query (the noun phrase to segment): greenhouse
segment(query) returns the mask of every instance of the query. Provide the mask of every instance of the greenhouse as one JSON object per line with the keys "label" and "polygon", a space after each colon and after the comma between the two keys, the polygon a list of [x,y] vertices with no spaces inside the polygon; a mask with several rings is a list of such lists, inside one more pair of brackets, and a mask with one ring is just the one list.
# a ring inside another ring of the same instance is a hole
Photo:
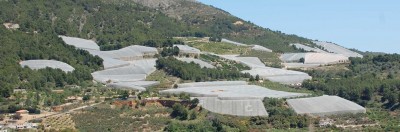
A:
{"label": "greenhouse", "polygon": [[302,49],[309,52],[326,53],[327,53],[327,52],[318,48],[315,48],[304,45],[302,44],[296,43],[294,44],[290,44],[292,45],[299,49]]}
{"label": "greenhouse", "polygon": [[236,42],[226,39],[222,39],[221,42],[229,43],[232,44],[240,46],[249,46],[247,45],[242,43]]}
{"label": "greenhouse", "polygon": [[288,103],[290,107],[294,109],[294,111],[298,114],[306,114],[316,116],[326,116],[331,115],[346,114],[365,113],[366,109],[363,107],[355,103],[337,96],[331,96],[323,95],[325,96],[307,98],[291,99],[287,100]]}
{"label": "greenhouse", "polygon": [[177,95],[183,93],[189,94],[193,98],[199,99],[199,105],[208,110],[216,113],[223,114],[233,115],[238,116],[269,116],[262,101],[265,97],[274,98],[289,98],[306,96],[309,94],[301,93],[296,93],[280,91],[272,90],[264,87],[253,85],[247,85],[247,82],[241,81],[219,81],[217,82],[202,82],[179,84],[177,89],[171,89],[165,90],[158,92],[161,94],[175,94]]}
{"label": "greenhouse", "polygon": [[193,63],[198,64],[201,66],[199,67],[214,68],[216,67],[208,63],[198,59],[190,58],[177,58],[178,60],[183,61],[189,63],[193,62]]}
{"label": "greenhouse", "polygon": [[65,72],[71,72],[75,69],[73,67],[68,64],[67,64],[63,62],[52,60],[26,60],[28,61],[24,61],[20,62],[20,65],[23,67],[27,66],[28,67],[35,70],[41,69],[45,69],[47,67],[55,69],[60,69]]}
{"label": "greenhouse", "polygon": [[136,45],[132,45],[134,46],[130,46],[117,50],[107,51],[103,51],[89,50],[89,52],[93,55],[97,55],[102,58],[107,57],[126,61],[130,61],[140,59],[153,57],[154,55],[158,53],[157,49],[152,47],[148,47]]}
{"label": "greenhouse", "polygon": [[173,45],[179,48],[179,52],[181,53],[188,54],[201,54],[201,51],[198,49],[185,45]]}
{"label": "greenhouse", "polygon": [[230,86],[241,85],[245,85],[249,84],[245,81],[215,81],[211,82],[202,82],[186,83],[178,84],[178,88],[182,88],[195,87],[201,87],[218,86]]}
{"label": "greenhouse", "polygon": [[364,57],[360,54],[355,52],[338,45],[332,43],[319,41],[315,41],[313,42],[320,46],[325,47],[323,48],[327,50],[327,51],[339,54],[342,54],[346,56],[347,57]]}
{"label": "greenhouse", "polygon": [[311,79],[313,78],[306,73],[301,72],[282,69],[267,67],[261,62],[259,58],[255,57],[237,57],[237,55],[219,55],[220,57],[231,60],[237,61],[250,67],[252,69],[250,70],[245,70],[240,72],[244,73],[248,73],[253,76],[259,75],[261,78],[271,80],[269,81],[277,82],[283,84],[294,85],[301,84],[304,80]]}
{"label": "greenhouse", "polygon": [[125,89],[123,88],[128,89],[130,89],[142,91],[146,91],[146,87],[149,87],[154,86],[159,84],[159,82],[157,81],[137,81],[135,82],[120,82],[107,84],[108,87],[118,88]]}
{"label": "greenhouse", "polygon": [[262,51],[269,52],[274,52],[272,50],[259,45],[254,45],[252,48],[252,50]]}
{"label": "greenhouse", "polygon": [[91,40],[88,40],[79,38],[63,36],[60,35],[59,37],[63,38],[62,39],[66,44],[74,46],[79,49],[90,50],[100,50],[100,48],[97,44],[97,43]]}
{"label": "greenhouse", "polygon": [[262,101],[258,99],[240,100],[222,100],[215,97],[197,97],[199,100],[199,105],[208,110],[215,113],[231,115],[240,116],[268,116],[268,114],[266,110]]}
{"label": "greenhouse", "polygon": [[304,60],[304,64],[322,64],[320,65],[333,64],[344,63],[349,61],[349,58],[345,56],[340,54],[326,53],[285,53],[287,54],[282,54],[280,58],[282,61],[290,63],[295,62],[299,62],[302,57]]}
{"label": "greenhouse", "polygon": [[230,86],[214,86],[192,87],[187,87],[174,89],[170,89],[162,91],[159,92],[162,94],[176,94],[185,93],[189,94],[194,97],[218,97],[219,99],[228,100],[239,100],[254,99],[258,99],[262,100],[266,97],[273,98],[287,98],[298,97],[307,95],[308,94],[300,93],[295,93],[280,91],[273,90],[259,86],[255,85],[234,85]]}

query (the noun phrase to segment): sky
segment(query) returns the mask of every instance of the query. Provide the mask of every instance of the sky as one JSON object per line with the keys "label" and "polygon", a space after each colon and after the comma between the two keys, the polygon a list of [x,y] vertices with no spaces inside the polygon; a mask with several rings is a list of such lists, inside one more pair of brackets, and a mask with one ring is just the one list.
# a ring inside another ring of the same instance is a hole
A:
{"label": "sky", "polygon": [[211,5],[229,12],[233,15],[241,18],[246,21],[250,21],[260,26],[274,30],[278,30],[288,34],[295,34],[309,39],[333,42],[348,48],[355,48],[362,51],[368,51],[392,53],[400,53],[400,1],[398,0],[310,0],[197,0],[205,4]]}

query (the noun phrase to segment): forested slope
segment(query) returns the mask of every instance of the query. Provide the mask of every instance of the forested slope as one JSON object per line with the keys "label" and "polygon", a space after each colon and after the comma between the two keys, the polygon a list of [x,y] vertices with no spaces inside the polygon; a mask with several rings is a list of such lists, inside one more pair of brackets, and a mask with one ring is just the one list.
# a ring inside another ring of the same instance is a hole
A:
{"label": "forested slope", "polygon": [[[81,50],[76,50],[74,47],[66,45],[57,35],[50,31],[46,31],[39,34],[20,32],[22,31],[12,31],[8,30],[3,27],[0,27],[0,79],[0,93],[1,97],[9,97],[13,89],[18,88],[24,89],[49,90],[50,88],[59,87],[70,84],[74,84],[79,85],[81,82],[91,80],[92,78],[90,74],[91,72],[102,68],[102,58],[91,56],[88,52]],[[26,68],[22,68],[19,64],[20,61],[25,60],[35,60],[35,59],[58,60],[72,65],[76,70],[71,73],[65,73],[57,68],[57,70],[48,68],[37,71]]]}
{"label": "forested slope", "polygon": [[29,1],[24,0],[20,1],[0,1],[0,22],[9,22],[18,23],[22,26],[20,30],[29,32],[36,31],[41,32],[51,30],[60,35],[72,36],[96,40],[102,48],[109,50],[136,44],[141,44],[149,40],[154,40],[160,43],[169,37],[180,36],[196,36],[200,37],[209,36],[216,36],[223,37],[237,41],[252,44],[259,44],[276,51],[284,51],[286,52],[296,50],[288,44],[295,42],[309,43],[311,42],[307,39],[293,35],[287,35],[278,31],[274,31],[260,27],[231,15],[225,11],[190,0],[165,0],[161,1],[155,0],[136,0],[132,1],[122,0],[92,0],[78,1],[74,0],[60,1],[47,1],[43,0]]}

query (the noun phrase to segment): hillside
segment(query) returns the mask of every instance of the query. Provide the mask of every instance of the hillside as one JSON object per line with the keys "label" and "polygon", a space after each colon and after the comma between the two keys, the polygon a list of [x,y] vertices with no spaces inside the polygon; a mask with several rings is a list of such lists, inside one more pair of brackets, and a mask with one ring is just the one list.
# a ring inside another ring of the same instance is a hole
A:
{"label": "hillside", "polygon": [[182,36],[218,36],[249,44],[259,44],[276,51],[291,51],[295,50],[288,43],[312,43],[307,39],[291,35],[286,35],[282,33],[265,29],[248,22],[242,20],[222,10],[193,1],[179,0],[165,0],[161,1],[153,0],[134,0],[135,3],[123,0],[109,1],[105,0],[99,1],[95,0],[79,1],[40,1],[1,1],[0,23],[8,22],[17,23],[21,26],[20,30],[30,32],[36,31],[40,33],[46,31],[52,31],[57,34],[61,35],[72,36],[89,39],[93,39],[101,45],[102,49],[116,49],[130,45],[141,44],[148,40],[154,40],[160,43],[169,37]]}
{"label": "hillside", "polygon": [[205,5],[201,3],[194,0],[132,0],[141,4],[154,9],[158,9],[162,12],[173,18],[180,20],[200,31],[212,36],[214,35],[219,36],[240,42],[250,44],[259,44],[275,51],[289,52],[295,50],[288,44],[297,42],[302,43],[313,43],[308,39],[304,38],[294,35],[290,35],[258,26],[250,22],[241,19],[213,6]]}

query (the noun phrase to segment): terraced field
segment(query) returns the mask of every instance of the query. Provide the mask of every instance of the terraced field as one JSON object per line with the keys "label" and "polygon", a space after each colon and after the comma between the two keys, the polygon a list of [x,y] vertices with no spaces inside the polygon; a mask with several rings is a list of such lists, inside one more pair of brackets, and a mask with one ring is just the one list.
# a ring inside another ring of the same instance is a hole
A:
{"label": "terraced field", "polygon": [[62,115],[52,116],[48,117],[44,119],[42,123],[46,128],[58,130],[71,129],[75,129],[75,123],[72,119],[72,116],[69,114],[60,114]]}
{"label": "terraced field", "polygon": [[244,54],[250,51],[251,49],[251,47],[249,46],[241,46],[233,45],[228,43],[220,42],[215,42],[207,43],[199,42],[195,42],[193,43],[189,43],[188,45],[196,48],[199,49],[203,52],[211,52],[217,54]]}

